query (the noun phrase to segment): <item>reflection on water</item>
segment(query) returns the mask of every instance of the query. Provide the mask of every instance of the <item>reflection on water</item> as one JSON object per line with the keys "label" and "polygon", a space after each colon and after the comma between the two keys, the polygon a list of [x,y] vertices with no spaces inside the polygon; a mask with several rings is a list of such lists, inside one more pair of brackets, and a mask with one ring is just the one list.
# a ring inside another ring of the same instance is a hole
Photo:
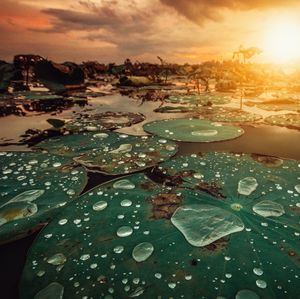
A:
{"label": "reflection on water", "polygon": [[242,126],[246,133],[236,139],[222,142],[204,143],[194,143],[180,142],[179,152],[176,155],[188,154],[200,152],[219,151],[225,151],[237,153],[258,153],[260,154],[300,160],[300,131],[294,130],[274,126],[260,125],[256,127],[248,126]]}

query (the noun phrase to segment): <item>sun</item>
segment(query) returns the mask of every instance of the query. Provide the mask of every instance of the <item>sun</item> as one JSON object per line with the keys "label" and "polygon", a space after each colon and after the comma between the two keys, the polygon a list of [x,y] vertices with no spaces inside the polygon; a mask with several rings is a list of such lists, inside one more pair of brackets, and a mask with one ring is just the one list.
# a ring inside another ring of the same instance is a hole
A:
{"label": "sun", "polygon": [[277,18],[270,21],[266,24],[266,29],[264,33],[264,37],[263,46],[265,54],[274,62],[279,63],[290,63],[300,59],[300,21],[292,18],[286,17]]}

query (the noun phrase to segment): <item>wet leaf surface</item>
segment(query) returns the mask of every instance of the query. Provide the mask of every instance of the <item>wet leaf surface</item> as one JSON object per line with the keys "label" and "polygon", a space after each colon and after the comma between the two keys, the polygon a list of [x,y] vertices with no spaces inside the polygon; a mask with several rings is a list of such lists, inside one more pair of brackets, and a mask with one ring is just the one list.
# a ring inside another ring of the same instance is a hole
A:
{"label": "wet leaf surface", "polygon": [[72,135],[49,139],[38,144],[36,148],[47,150],[48,152],[64,156],[73,157],[75,161],[87,167],[104,173],[113,175],[130,173],[148,168],[166,160],[177,153],[177,146],[174,142],[155,137],[144,136],[140,137],[106,131],[101,132]]}
{"label": "wet leaf surface", "polygon": [[300,130],[300,113],[297,114],[293,113],[288,113],[290,114],[274,115],[270,116],[266,118],[265,117],[265,122],[269,124],[280,126],[287,127],[287,128],[296,129]]}
{"label": "wet leaf surface", "polygon": [[0,157],[1,170],[0,187],[1,196],[0,207],[0,229],[1,243],[3,243],[23,237],[33,232],[49,221],[57,213],[59,209],[66,205],[79,195],[84,188],[87,180],[86,172],[83,167],[79,167],[70,159],[49,154],[43,154],[24,152],[1,152]]}
{"label": "wet leaf surface", "polygon": [[[158,167],[168,176],[182,176],[182,183],[178,186],[168,186],[163,183],[155,183],[142,174],[136,174],[107,183],[88,192],[77,201],[73,202],[43,230],[29,252],[20,287],[21,298],[32,298],[37,294],[55,286],[55,290],[60,286],[66,298],[100,297],[105,298],[126,298],[130,297],[153,298],[161,297],[210,298],[222,297],[233,298],[247,293],[256,298],[276,298],[292,297],[298,292],[299,278],[299,230],[297,213],[290,207],[299,207],[299,178],[294,174],[299,172],[299,162],[284,159],[282,165],[271,168],[252,159],[250,155],[242,155],[223,153],[207,153],[209,154],[185,156],[170,160]],[[211,187],[216,181],[226,198],[221,199],[215,194],[196,188],[200,183]],[[255,178],[257,182],[256,188],[244,195],[249,188],[239,182],[250,177]],[[57,266],[49,263],[49,259],[62,263]],[[280,204],[285,212],[278,213]],[[153,217],[156,210],[160,217]],[[267,200],[277,205],[262,202]],[[33,285],[32,281],[39,282]]]}
{"label": "wet leaf surface", "polygon": [[194,142],[212,142],[233,139],[240,136],[245,132],[239,127],[235,126],[223,125],[219,123],[215,123],[207,120],[203,120],[188,118],[190,119],[174,119],[158,121],[151,122],[144,125],[144,130],[152,134],[156,135],[173,140],[179,141]]}

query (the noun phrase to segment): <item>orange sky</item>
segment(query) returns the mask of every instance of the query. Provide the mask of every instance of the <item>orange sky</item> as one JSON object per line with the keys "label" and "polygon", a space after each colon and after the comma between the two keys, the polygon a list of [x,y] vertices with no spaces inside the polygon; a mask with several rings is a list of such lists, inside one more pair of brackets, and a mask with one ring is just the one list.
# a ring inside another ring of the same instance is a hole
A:
{"label": "orange sky", "polygon": [[0,59],[11,61],[14,54],[35,53],[56,61],[70,60],[80,62],[84,60],[97,60],[101,62],[122,62],[127,56],[133,60],[148,61],[159,61],[155,58],[158,55],[171,62],[185,63],[183,62],[196,63],[209,59],[230,59],[233,51],[241,45],[245,47],[255,46],[262,49],[263,53],[252,59],[258,62],[276,62],[286,55],[284,62],[300,61],[300,41],[296,40],[296,35],[300,35],[300,1],[296,0],[160,0],[51,0],[44,1],[32,0],[2,0],[0,15]]}

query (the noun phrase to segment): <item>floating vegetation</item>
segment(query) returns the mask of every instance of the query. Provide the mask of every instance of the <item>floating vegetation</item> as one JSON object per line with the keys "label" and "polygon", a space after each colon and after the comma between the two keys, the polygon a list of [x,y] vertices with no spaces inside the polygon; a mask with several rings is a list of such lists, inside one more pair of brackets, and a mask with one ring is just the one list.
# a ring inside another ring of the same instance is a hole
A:
{"label": "floating vegetation", "polygon": [[208,119],[212,121],[227,122],[254,122],[263,118],[260,115],[248,112],[238,109],[218,107],[197,107],[175,106],[164,106],[158,108],[154,110],[155,112],[166,113],[183,113],[192,112],[198,115],[203,116],[203,118]]}
{"label": "floating vegetation", "polygon": [[266,118],[265,117],[265,122],[269,124],[286,127],[294,129],[300,129],[300,114],[291,113],[287,114],[273,115]]}
{"label": "floating vegetation", "polygon": [[220,105],[229,103],[231,101],[231,97],[225,96],[209,94],[210,95],[172,95],[164,101],[171,103],[178,104],[189,104],[207,106],[216,105]]}
{"label": "floating vegetation", "polygon": [[158,108],[157,107],[154,111],[156,112],[163,113],[182,113],[195,112],[195,107],[179,106],[163,106]]}
{"label": "floating vegetation", "polygon": [[296,111],[300,112],[300,101],[295,99],[276,99],[272,100],[269,100],[260,102],[256,102],[250,101],[245,102],[245,105],[250,106],[255,106],[261,109],[269,111],[280,111],[285,110],[292,111]]}
{"label": "floating vegetation", "polygon": [[174,155],[177,151],[177,147],[174,142],[155,137],[141,136],[143,137],[131,136],[107,131],[107,132],[88,133],[75,135],[63,136],[56,138],[51,138],[36,145],[36,147],[55,154],[72,157],[78,162],[90,168],[94,168],[101,172],[114,175],[134,172],[140,170],[153,166],[164,161]]}
{"label": "floating vegetation", "polygon": [[[296,208],[299,203],[299,194],[295,188],[300,182],[294,174],[300,169],[297,161],[283,160],[281,167],[271,168],[254,160],[248,155],[236,155],[224,153],[211,153],[204,155],[193,155],[170,160],[159,167],[168,176],[182,176],[182,183],[177,186],[155,183],[142,174],[137,174],[105,184],[90,191],[66,207],[63,216],[59,216],[48,225],[39,236],[29,252],[20,286],[21,299],[32,298],[53,283],[63,291],[66,298],[100,297],[105,298],[128,298],[141,296],[143,298],[175,298],[177,293],[186,298],[216,298],[220,296],[227,298],[243,298],[247,296],[254,298],[283,298],[297,293],[299,284],[298,267],[299,236],[298,221]],[[217,182],[225,196],[224,198],[216,197],[210,193],[196,188],[201,182],[210,185]],[[154,208],[159,206],[165,211],[171,208],[174,203],[175,207],[170,218],[166,217],[157,218],[153,217]],[[241,182],[246,185],[245,178],[256,178],[255,191],[253,179],[249,181],[251,192],[242,192]],[[104,209],[97,210],[93,208],[99,201],[108,202]],[[64,264],[49,264],[49,259]],[[124,200],[130,200],[131,204],[124,204]],[[281,270],[274,272],[274,265]],[[59,225],[63,219],[64,225]]]}
{"label": "floating vegetation", "polygon": [[76,132],[95,131],[106,129],[112,130],[130,126],[137,123],[142,122],[145,118],[144,114],[129,112],[112,112],[108,111],[110,112],[105,112],[97,114],[89,115],[83,115],[77,118],[66,123],[65,128],[70,131],[74,133]]}
{"label": "floating vegetation", "polygon": [[242,128],[235,126],[223,125],[219,123],[215,123],[207,120],[203,120],[195,119],[189,118],[191,119],[176,119],[157,121],[151,122],[144,125],[144,130],[150,133],[166,138],[173,140],[179,141],[192,142],[210,142],[219,141],[237,138],[237,137],[241,136],[244,132]]}
{"label": "floating vegetation", "polygon": [[48,222],[57,212],[60,208],[68,203],[78,196],[85,186],[87,179],[86,173],[84,169],[75,165],[73,161],[67,158],[52,155],[26,152],[0,152],[0,159],[1,168],[0,189],[1,194],[0,209],[0,235],[1,243],[3,243],[26,236],[42,225]]}
{"label": "floating vegetation", "polygon": [[263,118],[262,117],[262,116],[252,113],[244,111],[239,109],[227,108],[216,107],[212,107],[211,112],[211,116],[208,111],[209,109],[200,112],[204,117],[209,119],[213,121],[228,122],[239,122],[237,123],[244,122],[255,122]]}
{"label": "floating vegetation", "polygon": [[86,152],[92,150],[98,150],[103,149],[110,145],[123,139],[119,136],[121,135],[112,132],[108,132],[102,131],[103,132],[91,133],[87,133],[72,135],[61,136],[47,139],[35,145],[35,149],[45,150],[50,153],[63,156],[70,157],[77,157]]}

